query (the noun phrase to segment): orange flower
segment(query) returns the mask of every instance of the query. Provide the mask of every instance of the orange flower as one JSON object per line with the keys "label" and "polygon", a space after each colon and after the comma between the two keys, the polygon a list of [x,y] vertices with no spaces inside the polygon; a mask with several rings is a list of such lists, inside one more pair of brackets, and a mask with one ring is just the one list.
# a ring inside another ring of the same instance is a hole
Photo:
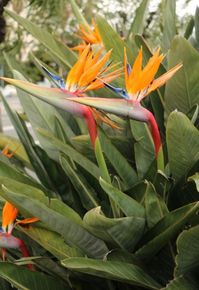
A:
{"label": "orange flower", "polygon": [[34,222],[39,221],[39,219],[35,217],[25,219],[15,222],[19,211],[17,211],[19,210],[10,203],[6,201],[4,207],[3,206],[2,217],[2,228],[4,232],[11,233],[13,229],[15,224],[29,224]]}
{"label": "orange flower", "polygon": [[126,53],[126,48],[124,51],[125,78],[126,88],[129,98],[139,102],[150,93],[166,83],[182,66],[182,64],[178,64],[167,72],[161,76],[154,80],[154,78],[165,55],[160,54],[160,49],[158,48],[153,55],[149,60],[145,67],[142,70],[142,48],[141,48],[135,61],[131,70],[128,65]]}
{"label": "orange flower", "polygon": [[79,33],[77,35],[82,41],[83,42],[71,49],[79,51],[81,53],[85,48],[88,44],[94,45],[98,44],[97,45],[103,46],[102,38],[101,37],[97,26],[94,20],[92,20],[92,27],[91,27],[88,25],[80,25],[79,29]]}
{"label": "orange flower", "polygon": [[20,144],[13,152],[9,152],[9,149],[7,144],[1,152],[4,156],[10,159],[11,158],[12,158],[20,146]]}
{"label": "orange flower", "polygon": [[98,89],[104,86],[104,82],[109,82],[113,80],[118,77],[121,73],[121,69],[117,69],[114,71],[110,71],[116,67],[116,65],[109,66],[105,66],[111,54],[111,50],[107,52],[103,57],[102,54],[102,50],[99,50],[95,55],[88,44],[81,54],[78,60],[69,72],[66,81],[66,90],[77,94],[92,90]]}

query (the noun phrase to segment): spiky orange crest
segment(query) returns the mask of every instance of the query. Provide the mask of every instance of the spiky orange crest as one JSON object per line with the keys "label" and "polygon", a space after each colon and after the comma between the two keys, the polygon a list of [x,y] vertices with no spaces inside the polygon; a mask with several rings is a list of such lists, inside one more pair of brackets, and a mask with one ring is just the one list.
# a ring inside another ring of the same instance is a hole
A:
{"label": "spiky orange crest", "polygon": [[77,33],[77,37],[81,39],[83,41],[79,44],[71,49],[76,50],[80,52],[81,53],[89,43],[90,45],[99,44],[100,46],[104,46],[103,45],[102,39],[100,35],[99,30],[94,20],[92,20],[92,27],[91,27],[88,25],[80,25],[78,35]]}
{"label": "spiky orange crest", "polygon": [[13,228],[14,223],[18,213],[18,209],[15,207],[10,203],[6,201],[6,202],[3,208],[2,215],[2,227],[5,232],[8,230],[8,232],[11,232]]}
{"label": "spiky orange crest", "polygon": [[98,89],[104,86],[103,82],[109,82],[121,75],[121,69],[117,69],[113,71],[111,70],[115,69],[116,65],[106,66],[107,63],[111,54],[111,50],[102,56],[102,50],[99,50],[95,55],[91,48],[88,44],[79,57],[78,61],[77,61],[69,72],[66,81],[66,89],[73,93],[77,92],[82,93],[87,91],[92,90]]}
{"label": "spiky orange crest", "polygon": [[20,220],[19,220],[15,223],[19,210],[13,205],[10,203],[6,201],[3,208],[2,213],[2,228],[4,232],[6,232],[11,233],[14,226],[14,224],[28,224],[33,223],[39,221],[39,219],[35,217],[28,218]]}
{"label": "spiky orange crest", "polygon": [[124,51],[125,78],[126,89],[130,98],[134,100],[140,101],[151,92],[155,90],[166,83],[182,66],[182,64],[178,64],[167,72],[161,76],[154,80],[154,78],[165,55],[160,54],[160,49],[158,48],[148,62],[144,68],[142,68],[142,61],[143,57],[142,48],[141,48],[131,70],[130,71],[127,60],[126,49]]}

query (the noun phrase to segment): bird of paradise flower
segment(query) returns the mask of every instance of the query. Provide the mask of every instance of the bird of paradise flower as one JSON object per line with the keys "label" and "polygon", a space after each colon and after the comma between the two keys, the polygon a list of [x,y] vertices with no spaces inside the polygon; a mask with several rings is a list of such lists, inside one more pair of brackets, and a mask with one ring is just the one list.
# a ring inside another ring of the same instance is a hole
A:
{"label": "bird of paradise flower", "polygon": [[[33,223],[39,221],[39,219],[35,217],[18,220],[17,221],[17,216],[19,212],[19,210],[13,205],[10,202],[6,201],[3,207],[2,214],[2,228],[0,232],[0,246],[2,249],[2,257],[4,261],[6,258],[6,249],[19,249],[21,252],[23,257],[30,257],[30,255],[28,249],[25,244],[24,241],[12,235],[12,232],[16,224],[28,224]],[[9,153],[8,146],[5,146],[1,153],[2,154],[8,158],[12,158],[18,148],[14,151]],[[31,270],[33,270],[33,265],[28,263],[27,267]]]}

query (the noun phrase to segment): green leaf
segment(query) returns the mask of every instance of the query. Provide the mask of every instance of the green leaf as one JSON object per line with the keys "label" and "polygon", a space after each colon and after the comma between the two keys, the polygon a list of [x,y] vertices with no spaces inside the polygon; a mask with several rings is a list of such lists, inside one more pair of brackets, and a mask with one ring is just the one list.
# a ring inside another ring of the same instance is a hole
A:
{"label": "green leaf", "polygon": [[148,228],[152,228],[154,226],[162,219],[164,215],[161,205],[160,200],[158,196],[152,183],[148,182],[147,183],[147,187],[146,189],[144,202],[145,202],[146,217]]}
{"label": "green leaf", "polygon": [[199,150],[198,152],[199,144],[199,133],[197,129],[185,115],[179,112],[174,112],[169,115],[167,126],[167,142],[168,150],[169,164],[172,175],[176,182],[185,176],[194,165],[199,159]]}
{"label": "green leaf", "polygon": [[52,157],[58,160],[60,152],[62,152],[69,157],[75,162],[85,169],[87,171],[94,177],[98,179],[100,175],[100,171],[98,167],[86,157],[77,151],[67,144],[65,144],[46,131],[42,129],[38,129],[38,133],[44,138],[45,138],[46,142],[48,141],[48,149],[51,153]]}
{"label": "green leaf", "polygon": [[197,190],[199,193],[199,172],[196,172],[196,173],[188,178],[188,181],[194,181],[196,185]]}
{"label": "green leaf", "polygon": [[135,156],[136,166],[139,178],[142,179],[146,174],[155,158],[154,145],[148,126],[144,123],[138,121],[132,120],[130,122],[130,126],[132,134],[136,142],[135,142],[134,146]]}
{"label": "green leaf", "polygon": [[128,33],[127,37],[128,39],[131,34],[131,33],[136,34],[142,34],[144,29],[145,22],[145,18],[148,6],[149,1],[147,0],[142,0],[141,4],[139,6],[136,10],[135,12],[135,16],[130,28],[129,32]]}
{"label": "green leaf", "polygon": [[[29,197],[36,200],[41,202],[52,209],[69,218],[74,222],[81,225],[82,221],[79,215],[71,208],[60,200],[53,198],[49,199],[49,198],[45,192],[39,189],[29,185],[22,183],[16,181],[10,178],[0,177],[0,180],[2,184],[12,192],[14,192],[25,195],[27,198]],[[20,205],[19,208],[20,210]]]}
{"label": "green leaf", "polygon": [[87,26],[88,24],[86,20],[80,10],[75,0],[69,0],[70,3],[74,14],[79,24],[82,24]]}
{"label": "green leaf", "polygon": [[133,285],[135,285],[150,289],[159,289],[160,285],[147,274],[139,267],[135,265],[122,262],[106,261],[99,261],[91,259],[79,258],[71,258],[62,261],[62,265],[67,268],[80,272],[100,277],[123,282]]}
{"label": "green leaf", "polygon": [[15,287],[20,290],[43,290],[45,284],[45,289],[48,290],[52,290],[57,289],[64,290],[71,289],[66,284],[59,280],[54,277],[49,276],[43,273],[35,271],[31,271],[27,269],[24,267],[17,266],[7,262],[0,262],[0,277],[1,277],[10,283]]}
{"label": "green leaf", "polygon": [[19,23],[21,25],[38,40],[57,58],[65,65],[70,68],[74,63],[77,59],[75,53],[68,47],[53,37],[51,33],[50,33],[46,30],[40,27],[39,27],[27,19],[24,18],[7,9],[5,9],[6,13]]}
{"label": "green leaf", "polygon": [[165,0],[163,6],[163,27],[162,44],[161,46],[163,51],[166,52],[170,47],[171,42],[174,37],[176,34],[176,1],[170,0]]}
{"label": "green leaf", "polygon": [[33,240],[38,243],[45,249],[48,251],[58,259],[60,260],[72,257],[77,257],[82,256],[82,252],[78,249],[73,247],[68,246],[64,241],[64,239],[58,234],[52,231],[43,228],[35,227],[31,227],[27,229],[21,227],[18,229],[24,233],[24,234],[28,236]]}
{"label": "green leaf", "polygon": [[100,132],[99,136],[102,149],[109,161],[125,184],[125,188],[127,188],[131,187],[136,183],[137,179],[137,175],[135,171],[130,165],[126,159],[120,152],[112,143],[111,141],[106,135],[103,131],[98,129]]}
{"label": "green leaf", "polygon": [[171,239],[175,237],[180,229],[195,215],[198,210],[199,206],[199,202],[189,204],[185,206],[173,211],[169,213],[159,221],[159,223],[154,226],[151,230],[149,230],[140,242],[143,246],[137,250],[136,255],[138,258],[145,259],[149,259],[159,252],[161,248],[163,248]]}
{"label": "green leaf", "polygon": [[67,217],[67,214],[60,213],[61,207],[59,212],[57,206],[52,208],[37,200],[32,198],[10,189],[3,186],[3,192],[0,193],[5,199],[12,203],[18,208],[22,208],[28,212],[32,215],[38,217],[42,221],[48,225],[51,229],[62,235],[67,244],[70,246],[76,247],[80,249],[86,254],[91,257],[98,258],[102,258],[108,251],[108,250],[104,242],[96,238],[87,232],[82,226],[75,222],[70,218],[70,212]]}
{"label": "green leaf", "polygon": [[83,219],[83,223],[86,229],[94,235],[103,240],[115,246],[113,247],[118,247],[118,246],[124,250],[132,251],[137,243],[140,239],[143,234],[145,225],[145,218],[135,217],[109,218],[105,217],[101,212],[101,207],[97,207],[87,212]]}
{"label": "green leaf", "polygon": [[35,187],[42,189],[42,188],[41,184],[37,183],[34,179],[30,177],[21,171],[17,170],[18,169],[13,167],[15,166],[12,166],[0,160],[0,176],[3,177],[8,177],[12,176],[12,180],[13,179],[19,182],[34,186]]}
{"label": "green leaf", "polygon": [[194,21],[195,25],[195,37],[197,42],[199,43],[199,9],[197,6],[196,8]]}
{"label": "green leaf", "polygon": [[122,192],[118,189],[114,187],[101,178],[100,179],[100,184],[104,190],[108,195],[117,205],[127,217],[135,217],[144,218],[145,216],[145,212],[143,206],[141,205],[135,200],[129,196]]}
{"label": "green leaf", "polygon": [[170,112],[176,109],[182,112],[186,113],[191,110],[193,106],[199,103],[199,84],[198,80],[199,60],[199,55],[197,51],[193,48],[187,40],[182,37],[178,36],[173,39],[170,51],[168,57],[169,68],[171,68],[175,65],[181,62],[183,63],[183,67],[168,81],[166,85],[165,96],[165,103],[166,115],[168,116]]}
{"label": "green leaf", "polygon": [[45,186],[49,189],[54,189],[54,185],[52,184],[51,180],[48,175],[48,173],[37,153],[35,149],[35,145],[33,141],[32,137],[29,133],[25,124],[16,113],[12,111],[12,110],[7,102],[7,100],[2,96],[3,103],[7,113],[19,137],[22,143],[31,162],[32,167],[35,169],[35,172],[42,183]]}
{"label": "green leaf", "polygon": [[92,208],[98,206],[98,202],[96,197],[94,194],[94,190],[86,181],[84,177],[77,170],[73,169],[69,161],[69,158],[63,154],[61,154],[60,157],[60,162],[63,169],[72,183],[78,194],[84,206],[87,210]]}
{"label": "green leaf", "polygon": [[186,26],[185,33],[184,31],[184,36],[186,39],[190,39],[189,38],[192,34],[194,26],[194,18],[192,15]]}
{"label": "green leaf", "polygon": [[161,288],[161,290],[198,290],[198,282],[193,280],[192,277],[188,277],[190,276],[185,277],[181,276],[183,277],[180,277],[176,278],[169,282],[165,288]]}
{"label": "green leaf", "polygon": [[196,226],[188,230],[183,231],[179,236],[177,240],[177,249],[178,253],[175,260],[176,261],[175,276],[176,277],[183,275],[189,272],[195,268],[199,266],[199,246],[198,242],[199,238],[199,226]]}
{"label": "green leaf", "polygon": [[115,62],[119,62],[123,63],[124,59],[124,47],[126,47],[128,56],[129,62],[133,62],[131,50],[129,49],[127,45],[118,34],[108,23],[105,18],[98,16],[97,15],[96,22],[96,23],[103,41],[103,43],[107,51],[111,49],[113,49],[112,53],[111,54],[111,60],[113,60]]}

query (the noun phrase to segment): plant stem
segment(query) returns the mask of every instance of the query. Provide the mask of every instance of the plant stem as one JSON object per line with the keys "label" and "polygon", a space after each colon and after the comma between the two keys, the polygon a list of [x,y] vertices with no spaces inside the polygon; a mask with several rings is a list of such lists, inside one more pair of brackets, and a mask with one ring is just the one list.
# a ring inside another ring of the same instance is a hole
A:
{"label": "plant stem", "polygon": [[[97,136],[95,143],[95,153],[96,157],[101,173],[103,179],[107,182],[111,184],[111,179],[106,165],[102,150],[100,142],[98,137]],[[109,198],[112,211],[113,215],[113,217],[117,217],[118,215],[118,211],[115,202],[110,198]]]}

